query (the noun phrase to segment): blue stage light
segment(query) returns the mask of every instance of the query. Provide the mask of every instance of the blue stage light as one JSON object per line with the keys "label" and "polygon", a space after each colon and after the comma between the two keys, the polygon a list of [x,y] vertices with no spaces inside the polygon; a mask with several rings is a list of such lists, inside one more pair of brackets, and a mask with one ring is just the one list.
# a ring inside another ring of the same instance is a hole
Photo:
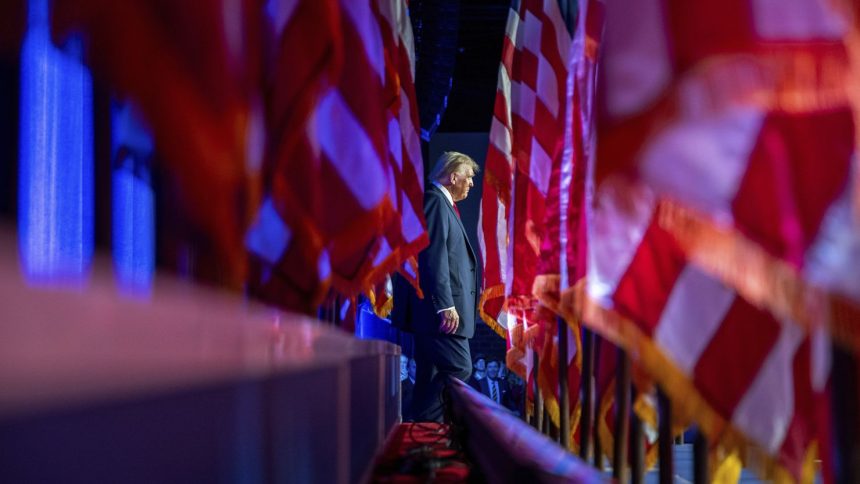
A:
{"label": "blue stage light", "polygon": [[94,227],[92,83],[89,72],[80,62],[80,43],[71,42],[62,51],[51,43],[49,25],[49,0],[29,0],[28,29],[21,53],[19,185],[19,239],[22,267],[29,282],[81,282],[86,276],[92,259]]}
{"label": "blue stage light", "polygon": [[154,195],[151,187],[147,181],[136,176],[131,170],[120,168],[115,170],[112,177],[113,191],[113,257],[118,282],[122,289],[137,293],[147,294],[152,284],[155,260],[155,236]]}
{"label": "blue stage light", "polygon": [[123,292],[135,295],[149,295],[152,284],[155,264],[155,200],[151,182],[148,161],[154,149],[151,135],[137,120],[129,106],[115,106],[112,112],[112,149],[114,163],[112,177],[112,249],[114,265],[118,283]]}

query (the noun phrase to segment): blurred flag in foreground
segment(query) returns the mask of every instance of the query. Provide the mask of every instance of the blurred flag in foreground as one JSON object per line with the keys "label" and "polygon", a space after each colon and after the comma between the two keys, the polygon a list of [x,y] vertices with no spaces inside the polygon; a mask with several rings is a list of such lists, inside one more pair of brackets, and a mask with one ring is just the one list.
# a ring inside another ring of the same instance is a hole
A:
{"label": "blurred flag in foreground", "polygon": [[[829,443],[826,415],[830,355],[827,329],[829,290],[839,287],[845,268],[833,266],[833,257],[844,260],[856,238],[856,226],[830,224],[843,213],[854,146],[854,128],[846,87],[849,60],[843,44],[847,23],[822,0],[775,2],[744,0],[683,3],[654,1],[618,1],[607,5],[607,28],[603,71],[596,190],[588,219],[589,243],[588,298],[581,299],[584,320],[624,347],[674,400],[680,421],[695,420],[717,448],[738,456],[770,477],[805,480],[813,472],[816,446]],[[822,243],[833,248],[822,255]]]}
{"label": "blurred flag in foreground", "polygon": [[313,313],[331,289],[348,298],[370,290],[416,255],[426,242],[421,209],[423,165],[417,135],[410,22],[403,1],[220,0],[209,2],[58,0],[53,15],[54,36],[59,44],[72,32],[82,32],[89,62],[97,75],[138,108],[145,123],[151,127],[167,188],[174,189],[174,217],[190,222],[187,230],[195,235],[196,263],[217,283],[248,292],[274,305]]}
{"label": "blurred flag in foreground", "polygon": [[268,6],[274,29],[276,52],[269,80],[268,120],[270,140],[265,170],[267,183],[263,206],[246,239],[253,257],[252,292],[269,302],[312,312],[330,290],[348,297],[373,290],[426,244],[423,218],[415,208],[424,190],[419,176],[424,170],[417,142],[408,17],[401,2],[288,2],[272,0]]}

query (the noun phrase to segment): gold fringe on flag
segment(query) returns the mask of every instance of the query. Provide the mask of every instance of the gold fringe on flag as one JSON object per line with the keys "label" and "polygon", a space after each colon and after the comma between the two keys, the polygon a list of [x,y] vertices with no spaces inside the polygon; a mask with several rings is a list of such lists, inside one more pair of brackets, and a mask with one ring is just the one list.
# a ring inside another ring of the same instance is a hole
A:
{"label": "gold fringe on flag", "polygon": [[478,306],[479,314],[483,321],[501,337],[506,339],[508,336],[508,330],[500,324],[494,317],[485,312],[485,305],[489,300],[499,298],[504,298],[504,285],[496,285],[484,290],[481,295]]}
{"label": "gold fringe on flag", "polygon": [[[557,345],[553,344],[554,334],[544,334],[543,345],[540,352],[539,385],[544,401],[545,408],[553,424],[559,428],[561,424],[561,418],[560,403],[556,397],[557,390],[551,386],[550,381],[558,381],[560,360]],[[571,412],[570,421],[570,437],[571,449],[574,453],[579,451],[579,444],[576,438],[576,433],[579,427],[579,421],[581,413],[581,403],[578,398]],[[582,347],[578,324],[564,321],[574,333],[575,349],[575,358],[573,363],[581,376],[582,369]]]}
{"label": "gold fringe on flag", "polygon": [[[539,385],[544,402],[544,407],[553,425],[560,428],[560,406],[558,401],[555,396],[555,391],[552,389],[547,380],[548,375],[544,371],[539,379]],[[570,450],[575,453],[579,453],[579,443],[576,438],[576,434],[579,428],[579,424],[582,410],[581,406],[581,402],[577,401],[570,415],[570,442],[571,446]]]}
{"label": "gold fringe on flag", "polygon": [[[725,456],[711,455],[710,474],[712,476],[712,482],[716,484],[734,484],[739,481],[743,466],[742,459],[736,453],[732,452]],[[810,481],[802,481],[805,482],[812,482]]]}
{"label": "gold fringe on flag", "polygon": [[393,295],[386,294],[386,301],[380,306],[376,305],[378,303],[375,290],[371,289],[365,293],[375,314],[382,319],[387,319],[393,309],[394,303]]}
{"label": "gold fringe on flag", "polygon": [[514,325],[509,332],[510,340],[510,347],[506,354],[506,366],[520,376],[527,384],[528,380],[527,368],[523,361],[526,356],[526,348],[524,338],[524,329],[522,325]]}
{"label": "gold fringe on flag", "polygon": [[[616,381],[614,376],[607,388],[611,389],[598,400],[599,404],[595,422],[600,438],[601,451],[605,458],[612,462],[614,451],[614,435],[608,424],[607,420],[615,402],[615,391]],[[644,396],[640,395],[636,399],[633,405],[634,410],[643,423],[657,429],[656,413],[654,408],[646,402]],[[659,445],[651,445],[645,455],[645,468],[650,469],[656,464],[659,457]],[[673,434],[678,435],[684,430],[680,429],[673,429]]]}
{"label": "gold fringe on flag", "polygon": [[[675,422],[695,422],[708,438],[712,449],[718,449],[727,455],[734,453],[742,458],[745,464],[763,478],[779,482],[794,482],[793,475],[772,456],[762,452],[744,436],[742,432],[716,412],[684,373],[675,366],[674,362],[662,353],[658,346],[631,321],[612,310],[605,309],[584,294],[584,287],[580,287],[580,294],[563,297],[563,301],[576,301],[579,305],[567,309],[580,313],[587,324],[615,344],[625,349],[632,360],[648,373],[663,390],[672,402]],[[801,476],[814,475],[817,447],[811,444],[806,453]],[[611,437],[607,429],[601,433],[601,440]],[[604,402],[601,407],[601,415],[608,409],[610,404]]]}
{"label": "gold fringe on flag", "polygon": [[860,354],[860,309],[856,302],[828,292],[807,282],[797,270],[785,262],[774,257],[731,227],[722,226],[693,210],[671,201],[663,200],[658,205],[658,220],[661,227],[673,235],[690,261],[736,291],[750,303],[773,313],[778,319],[794,321],[808,331],[826,325],[834,340]]}

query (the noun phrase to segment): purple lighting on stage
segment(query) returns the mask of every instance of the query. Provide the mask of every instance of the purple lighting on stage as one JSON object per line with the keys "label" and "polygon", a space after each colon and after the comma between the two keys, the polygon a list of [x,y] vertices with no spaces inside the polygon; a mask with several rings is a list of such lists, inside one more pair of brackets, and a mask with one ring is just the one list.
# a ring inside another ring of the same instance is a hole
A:
{"label": "purple lighting on stage", "polygon": [[80,64],[80,44],[70,43],[62,51],[52,44],[50,37],[48,0],[29,0],[28,29],[21,52],[20,122],[19,239],[22,268],[29,282],[82,281],[90,265],[93,249],[94,194],[93,189],[92,83],[88,70]]}

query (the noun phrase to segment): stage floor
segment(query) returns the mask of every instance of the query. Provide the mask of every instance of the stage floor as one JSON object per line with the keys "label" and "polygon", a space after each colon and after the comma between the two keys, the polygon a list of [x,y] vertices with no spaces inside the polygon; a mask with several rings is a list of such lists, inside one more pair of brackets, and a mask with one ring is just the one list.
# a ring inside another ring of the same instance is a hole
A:
{"label": "stage floor", "polygon": [[421,423],[404,423],[395,428],[387,441],[385,449],[378,459],[370,482],[389,483],[464,482],[474,478],[472,466],[453,442],[447,425],[423,422]]}

